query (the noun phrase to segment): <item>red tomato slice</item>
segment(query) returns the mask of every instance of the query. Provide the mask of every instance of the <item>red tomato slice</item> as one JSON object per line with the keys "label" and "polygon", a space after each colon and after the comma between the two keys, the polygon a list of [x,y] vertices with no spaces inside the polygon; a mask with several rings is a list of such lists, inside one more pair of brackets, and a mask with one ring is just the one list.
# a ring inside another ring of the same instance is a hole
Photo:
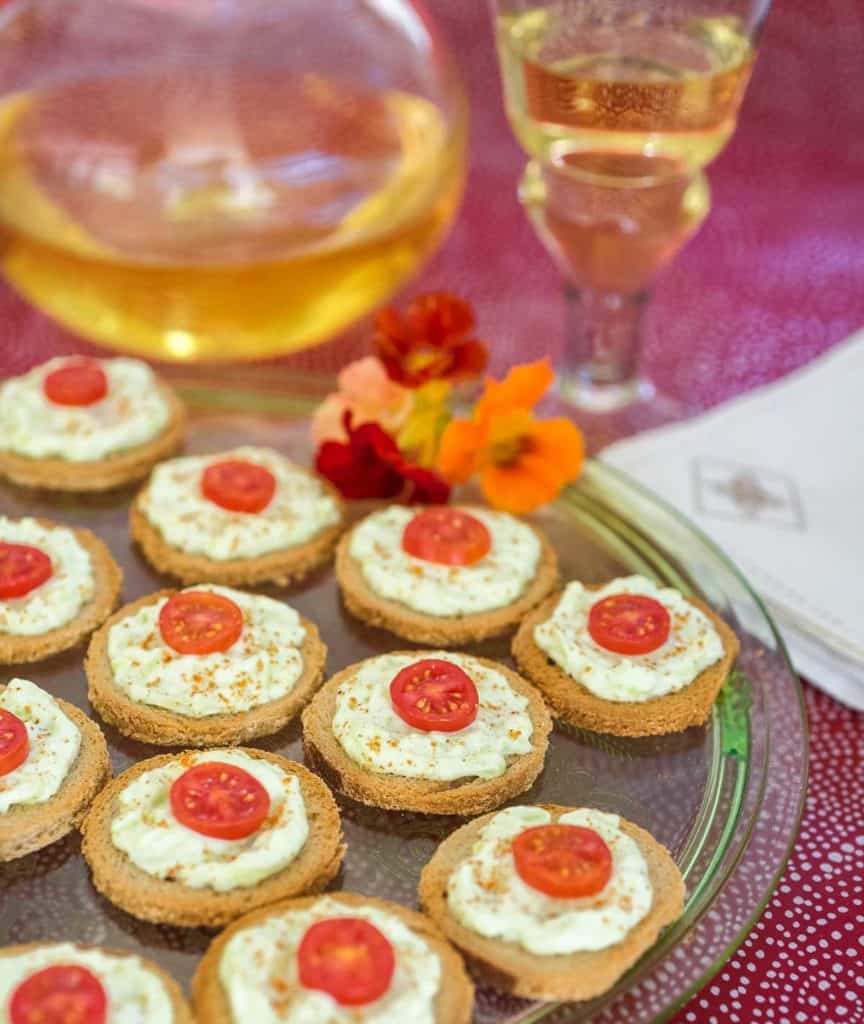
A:
{"label": "red tomato slice", "polygon": [[78,965],[63,965],[57,964],[46,968],[28,977],[13,992],[9,1006],[10,1024],[105,1024],[107,1017],[107,996],[102,984],[95,975],[85,968]]}
{"label": "red tomato slice", "polygon": [[24,596],[49,579],[53,572],[52,562],[47,554],[38,548],[28,545],[0,541],[0,599],[9,599]]}
{"label": "red tomato slice", "polygon": [[85,406],[94,404],[104,398],[108,391],[108,382],[106,374],[98,364],[91,360],[71,360],[60,367],[47,374],[43,380],[43,392],[48,399],[55,404],[67,406]]}
{"label": "red tomato slice", "polygon": [[592,829],[566,824],[550,824],[527,829],[513,839],[512,848],[517,873],[527,885],[551,897],[564,898],[576,898],[594,895],[606,885],[611,875],[612,867],[611,851],[600,835]]}
{"label": "red tomato slice", "polygon": [[588,630],[592,638],[599,646],[616,653],[631,655],[650,653],[663,645],[669,636],[671,622],[669,613],[665,606],[653,598],[636,594],[614,594],[597,602],[589,609]]}
{"label": "red tomato slice", "polygon": [[414,516],[403,531],[402,546],[406,553],[423,560],[451,566],[469,566],[481,560],[491,549],[491,537],[487,528],[480,520],[466,512],[455,508],[436,507],[427,509]]}
{"label": "red tomato slice", "polygon": [[159,616],[159,625],[161,636],[166,644],[181,654],[203,655],[227,650],[240,638],[243,627],[243,614],[239,606],[227,597],[207,591],[184,591],[171,596],[161,609]]}
{"label": "red tomato slice", "polygon": [[179,822],[199,834],[222,839],[240,839],[251,835],[263,824],[270,811],[270,797],[263,785],[252,775],[241,768],[221,762],[204,762],[189,769],[172,784],[169,796],[172,811]]}
{"label": "red tomato slice", "polygon": [[27,758],[29,751],[29,739],[25,724],[18,716],[0,707],[0,777],[8,774],[21,765]]}
{"label": "red tomato slice", "polygon": [[368,1004],[384,995],[390,986],[395,968],[395,956],[391,943],[373,924],[361,918],[343,917],[319,921],[307,928],[296,953],[300,983],[306,988],[324,991],[342,1005],[353,1006]]}
{"label": "red tomato slice", "polygon": [[470,677],[456,664],[440,659],[423,659],[400,670],[390,684],[391,703],[397,714],[408,724],[423,731],[455,732],[469,726],[476,718],[479,702],[477,689]]}
{"label": "red tomato slice", "polygon": [[262,511],[272,500],[276,487],[276,478],[266,467],[244,460],[232,459],[211,464],[205,470],[201,479],[201,487],[203,495],[212,502],[227,510],[251,514]]}

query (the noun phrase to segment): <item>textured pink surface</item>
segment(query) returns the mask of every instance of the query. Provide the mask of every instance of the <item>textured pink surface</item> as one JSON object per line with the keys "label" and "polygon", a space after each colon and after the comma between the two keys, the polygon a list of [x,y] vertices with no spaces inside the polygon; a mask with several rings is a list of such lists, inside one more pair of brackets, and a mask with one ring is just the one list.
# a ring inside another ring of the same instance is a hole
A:
{"label": "textured pink surface", "polygon": [[[864,324],[864,92],[861,88],[861,55],[864,50],[864,8],[859,0],[779,0],[768,22],[759,63],[736,138],[710,171],[715,207],[705,228],[660,281],[649,327],[646,367],[665,391],[692,404],[705,406],[794,369]],[[776,896],[749,938],[725,969],[675,1017],[675,1023],[840,1024],[863,1021],[864,891],[860,866],[864,851],[860,825],[864,818],[864,720],[808,687],[807,704],[812,732],[811,786],[801,838]],[[465,206],[453,234],[419,284],[462,292],[474,301],[497,369],[526,355],[558,352],[563,314],[559,280],[515,202],[514,187],[523,162],[501,112],[496,69],[485,3],[427,0],[453,45],[470,88],[474,113],[472,166]],[[20,371],[51,354],[83,347],[7,293],[0,292],[0,371]],[[361,330],[291,361],[302,367],[334,369],[365,344],[366,331]]]}

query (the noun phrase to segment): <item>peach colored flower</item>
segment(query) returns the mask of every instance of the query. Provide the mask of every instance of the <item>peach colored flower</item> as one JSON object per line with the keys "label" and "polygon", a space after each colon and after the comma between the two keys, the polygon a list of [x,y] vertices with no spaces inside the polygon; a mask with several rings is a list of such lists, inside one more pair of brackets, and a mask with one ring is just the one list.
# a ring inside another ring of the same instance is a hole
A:
{"label": "peach colored flower", "polygon": [[355,428],[367,422],[376,422],[388,433],[397,434],[411,413],[412,393],[390,379],[381,361],[376,356],[367,356],[347,365],[338,376],[338,388],[323,401],[313,415],[311,433],[316,445],[328,440],[348,441],[344,426],[344,414],[350,411]]}

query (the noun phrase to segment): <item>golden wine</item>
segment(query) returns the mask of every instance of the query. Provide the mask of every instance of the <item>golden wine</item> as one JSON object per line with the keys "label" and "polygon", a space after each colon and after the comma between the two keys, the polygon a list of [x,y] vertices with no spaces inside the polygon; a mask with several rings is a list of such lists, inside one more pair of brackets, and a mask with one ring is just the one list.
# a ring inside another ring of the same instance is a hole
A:
{"label": "golden wine", "polygon": [[451,126],[435,104],[408,93],[365,91],[320,75],[289,76],[258,72],[225,78],[191,70],[156,79],[141,75],[90,80],[7,99],[0,109],[0,234],[3,270],[13,285],[31,301],[76,332],[122,349],[166,359],[236,359],[276,355],[322,341],[381,302],[430,254],[453,218],[461,193],[464,161],[462,125]]}
{"label": "golden wine", "polygon": [[508,114],[519,142],[530,154],[544,162],[561,163],[569,154],[589,152],[639,154],[675,160],[680,171],[703,167],[722,149],[734,130],[737,112],[752,69],[753,51],[737,17],[689,19],[676,23],[654,21],[647,7],[643,15],[629,15],[624,22],[580,23],[564,4],[499,16],[497,30]]}
{"label": "golden wine", "polygon": [[[577,285],[598,291],[630,295],[646,288],[659,271],[700,227],[710,208],[710,190],[702,172],[689,175],[674,174],[674,159],[630,154],[573,153],[566,158],[565,169],[545,171],[537,161],[529,162],[519,195],[537,229],[564,274]],[[608,181],[642,181],[641,185],[609,186]]]}

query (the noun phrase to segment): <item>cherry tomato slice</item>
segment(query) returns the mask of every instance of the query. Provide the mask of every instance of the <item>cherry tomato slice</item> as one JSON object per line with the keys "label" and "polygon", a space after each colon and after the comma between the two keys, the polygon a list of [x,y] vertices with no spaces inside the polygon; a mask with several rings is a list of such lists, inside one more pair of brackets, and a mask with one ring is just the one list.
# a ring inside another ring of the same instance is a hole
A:
{"label": "cherry tomato slice", "polygon": [[663,645],[669,636],[671,624],[669,613],[665,606],[653,598],[636,594],[613,594],[595,603],[589,611],[588,630],[592,638],[599,646],[616,653],[634,655],[650,653]]}
{"label": "cherry tomato slice", "polygon": [[276,480],[273,474],[265,467],[246,460],[232,459],[211,464],[205,470],[201,479],[202,494],[208,499],[226,510],[250,514],[262,511],[271,501],[276,489]]}
{"label": "cherry tomato slice", "polygon": [[182,654],[203,655],[227,650],[240,638],[243,628],[243,614],[239,606],[227,597],[207,591],[184,591],[171,596],[161,609],[159,616],[159,627],[162,638],[169,647]]}
{"label": "cherry tomato slice", "polygon": [[611,875],[612,867],[611,851],[600,835],[592,829],[568,824],[550,824],[527,829],[513,838],[512,849],[517,873],[527,885],[551,897],[564,898],[576,898],[594,895],[606,885]]}
{"label": "cherry tomato slice", "polygon": [[52,403],[65,406],[86,406],[94,404],[104,398],[108,391],[108,382],[106,374],[98,364],[91,360],[71,360],[46,375],[43,380],[43,392]]}
{"label": "cherry tomato slice", "polygon": [[39,548],[28,545],[0,541],[0,599],[10,599],[24,596],[48,580],[53,573],[53,565],[48,555]]}
{"label": "cherry tomato slice", "polygon": [[323,920],[310,926],[304,934],[297,951],[298,974],[301,983],[305,988],[324,991],[342,1005],[357,1006],[371,1003],[386,993],[390,986],[395,968],[395,956],[391,943],[372,923],[360,918],[343,917]]}
{"label": "cherry tomato slice", "polygon": [[0,707],[0,776],[7,775],[21,765],[27,758],[29,751],[29,739],[25,723],[16,715]]}
{"label": "cherry tomato slice", "polygon": [[414,516],[403,531],[402,544],[403,550],[414,557],[427,561],[452,566],[469,566],[481,560],[491,549],[491,537],[487,528],[480,520],[466,512],[455,508],[436,507],[425,510]]}
{"label": "cherry tomato slice", "polygon": [[423,731],[456,732],[470,725],[476,719],[479,702],[479,696],[474,682],[460,667],[451,662],[439,659],[423,659],[402,669],[393,679],[390,686],[391,703],[396,713],[408,724]]}
{"label": "cherry tomato slice", "polygon": [[174,781],[169,794],[171,809],[179,822],[199,834],[219,839],[240,839],[251,835],[263,824],[270,811],[270,797],[263,785],[252,775],[241,768],[221,762],[212,761],[195,765]]}
{"label": "cherry tomato slice", "polygon": [[107,998],[105,990],[98,978],[87,969],[78,965],[67,965],[57,964],[46,968],[28,977],[14,990],[9,1004],[10,1024],[105,1024],[107,1017]]}

